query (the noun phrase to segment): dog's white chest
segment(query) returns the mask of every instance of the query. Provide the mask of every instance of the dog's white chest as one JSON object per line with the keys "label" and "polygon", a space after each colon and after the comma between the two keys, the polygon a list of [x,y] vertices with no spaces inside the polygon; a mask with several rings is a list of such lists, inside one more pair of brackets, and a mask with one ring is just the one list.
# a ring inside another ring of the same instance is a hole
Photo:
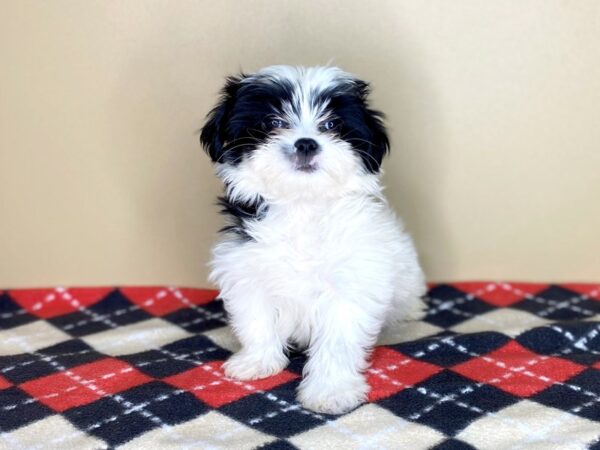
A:
{"label": "dog's white chest", "polygon": [[288,283],[298,282],[307,285],[314,285],[316,279],[325,272],[328,259],[331,255],[327,236],[330,232],[331,225],[326,216],[326,212],[321,210],[300,209],[291,213],[280,213],[276,210],[259,225],[261,232],[255,245],[260,249],[261,257],[269,267],[271,276],[275,272]]}

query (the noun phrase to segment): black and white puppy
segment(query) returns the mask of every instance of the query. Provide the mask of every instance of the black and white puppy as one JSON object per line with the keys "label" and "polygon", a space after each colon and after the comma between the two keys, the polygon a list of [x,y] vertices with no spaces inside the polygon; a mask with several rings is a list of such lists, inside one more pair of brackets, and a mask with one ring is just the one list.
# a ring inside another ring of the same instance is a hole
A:
{"label": "black and white puppy", "polygon": [[228,78],[218,105],[210,112],[200,138],[226,188],[220,202],[230,221],[213,252],[211,279],[218,285],[241,349],[223,365],[227,376],[245,381],[274,375],[287,367],[286,349],[292,345],[307,349],[308,359],[297,395],[302,405],[315,411],[335,414],[348,411],[364,401],[369,391],[365,376],[370,351],[383,327],[400,320],[416,318],[422,310],[421,296],[425,293],[425,280],[412,242],[385,200],[380,182],[380,165],[389,145],[381,114],[368,105],[368,84],[337,68],[272,66],[253,74]]}

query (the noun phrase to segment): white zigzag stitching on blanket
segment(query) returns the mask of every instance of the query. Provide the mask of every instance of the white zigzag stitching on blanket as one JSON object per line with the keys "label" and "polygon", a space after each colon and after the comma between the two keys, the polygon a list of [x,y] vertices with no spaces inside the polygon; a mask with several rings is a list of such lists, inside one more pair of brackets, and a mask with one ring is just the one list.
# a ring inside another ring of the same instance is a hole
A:
{"label": "white zigzag stitching on blanket", "polygon": [[[93,383],[102,379],[107,379],[117,375],[130,372],[138,368],[167,361],[169,361],[169,358],[159,358],[159,359],[144,361],[122,369],[118,371],[105,374],[100,377],[92,379],[85,379],[85,382],[78,386],[72,386],[61,391],[50,393],[37,398],[30,398],[19,403],[10,405],[3,406],[0,410],[8,411],[13,410],[20,406],[24,406],[29,404],[36,403],[44,399],[59,397],[62,394],[74,391],[82,387],[86,384]],[[203,350],[182,355],[187,357],[199,355],[216,351],[218,347],[210,347]]]}
{"label": "white zigzag stitching on blanket", "polygon": [[[103,397],[114,399],[120,405],[130,408],[136,406],[125,399],[121,395],[115,394],[109,394],[96,386],[92,383],[86,384],[84,379],[80,376],[75,374],[69,369],[53,360],[49,362],[58,371],[63,373],[77,383],[82,385]],[[66,300],[70,301],[73,307],[85,314],[93,317],[96,314],[84,307],[78,300],[74,298],[64,289],[58,288],[57,290]],[[142,408],[131,409],[155,423],[162,428],[166,428],[172,430],[172,426],[164,422],[157,416]],[[34,355],[41,357],[48,356],[39,352],[31,351],[31,348],[27,349],[27,344],[21,343],[26,351]],[[118,328],[117,324],[106,319],[102,321],[112,328]]]}

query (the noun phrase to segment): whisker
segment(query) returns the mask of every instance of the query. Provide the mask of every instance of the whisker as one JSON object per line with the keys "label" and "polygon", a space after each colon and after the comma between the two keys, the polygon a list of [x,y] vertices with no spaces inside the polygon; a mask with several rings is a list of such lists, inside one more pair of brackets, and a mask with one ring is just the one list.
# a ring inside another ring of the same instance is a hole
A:
{"label": "whisker", "polygon": [[251,128],[247,130],[251,136],[257,139],[256,137],[252,135],[251,131],[256,131],[254,132],[262,133],[263,138],[264,137],[268,137],[269,135],[269,133],[268,133],[263,130],[258,129],[254,128]]}
{"label": "whisker", "polygon": [[350,141],[359,141],[367,143],[373,146],[376,146],[376,144],[371,141],[360,138],[350,138],[345,140]]}
{"label": "whisker", "polygon": [[377,167],[379,164],[379,163],[372,155],[368,153],[364,150],[356,148],[353,148],[353,150],[362,155],[369,157],[373,162]]}
{"label": "whisker", "polygon": [[226,149],[228,151],[233,151],[239,148],[241,148],[249,146],[253,144],[254,143],[251,142],[247,143],[242,143]]}
{"label": "whisker", "polygon": [[[261,140],[255,137],[244,136],[233,140],[232,143],[237,144],[232,147],[226,148],[226,151],[214,162],[219,164],[223,158],[226,154],[237,149],[252,145],[261,142]],[[232,161],[234,163],[240,160],[241,156]]]}

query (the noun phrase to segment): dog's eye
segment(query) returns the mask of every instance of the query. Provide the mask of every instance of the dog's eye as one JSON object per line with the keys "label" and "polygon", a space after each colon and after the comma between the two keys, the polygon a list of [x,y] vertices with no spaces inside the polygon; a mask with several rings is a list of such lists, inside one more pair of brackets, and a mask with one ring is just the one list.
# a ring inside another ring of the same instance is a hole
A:
{"label": "dog's eye", "polygon": [[271,118],[266,121],[267,128],[271,129],[288,128],[288,124],[284,120],[276,118]]}
{"label": "dog's eye", "polygon": [[335,128],[338,124],[336,120],[329,120],[325,122],[324,122],[319,126],[319,130],[322,132],[329,131]]}

